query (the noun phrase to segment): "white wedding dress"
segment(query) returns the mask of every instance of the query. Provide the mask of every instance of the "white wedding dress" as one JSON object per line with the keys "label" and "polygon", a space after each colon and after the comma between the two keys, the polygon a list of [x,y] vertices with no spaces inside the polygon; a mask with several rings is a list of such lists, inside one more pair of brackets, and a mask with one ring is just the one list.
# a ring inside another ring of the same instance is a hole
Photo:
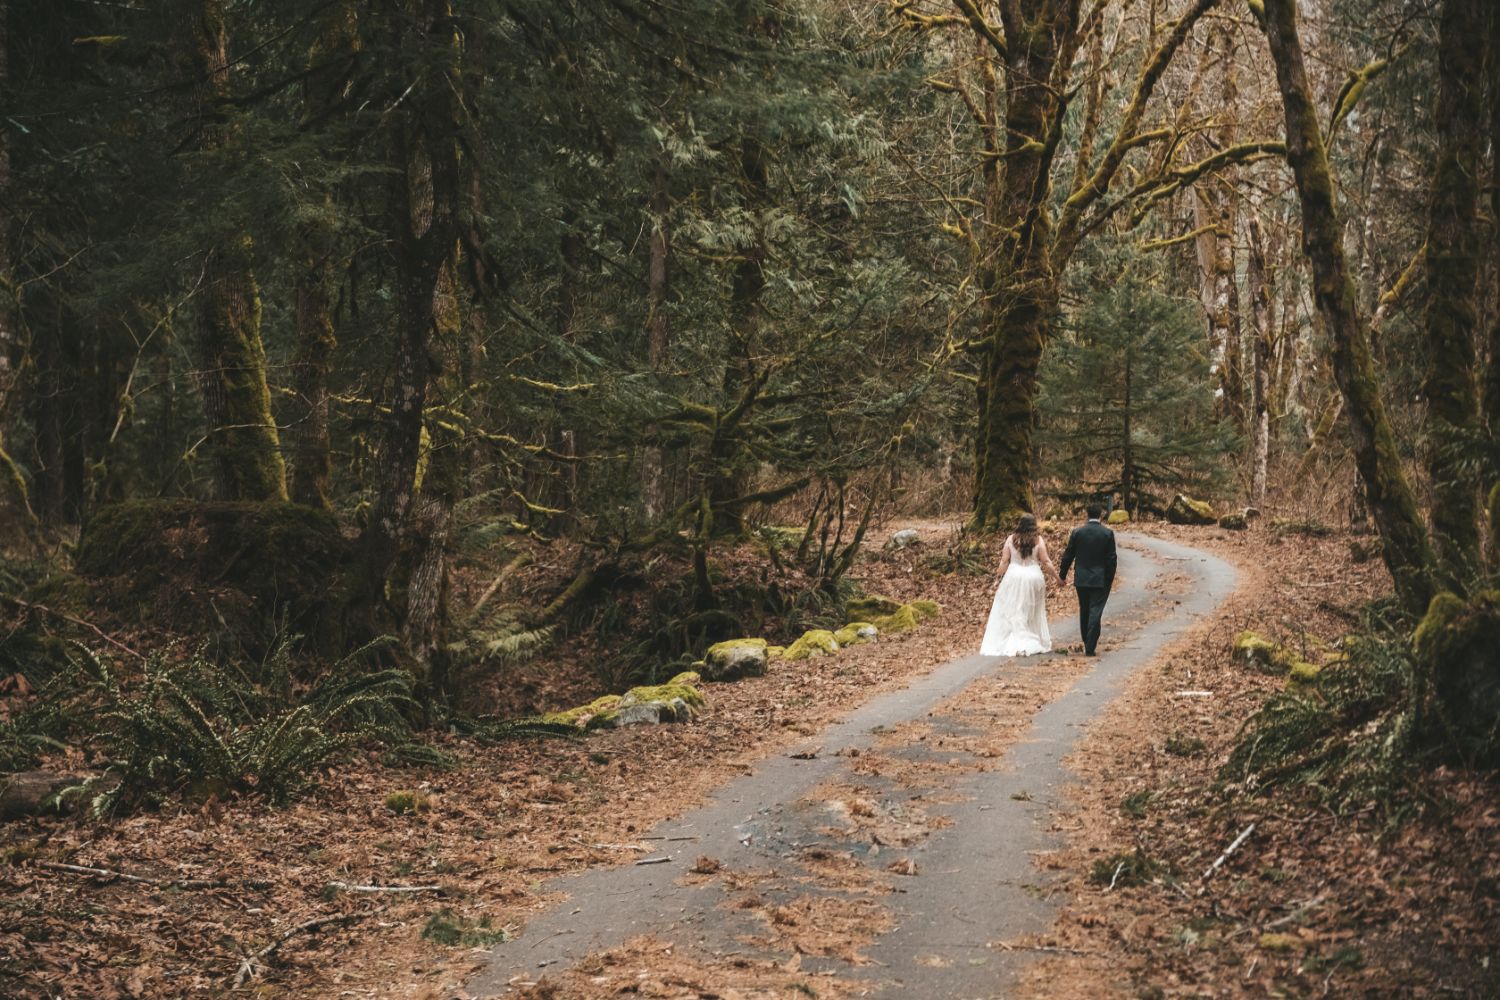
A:
{"label": "white wedding dress", "polygon": [[1025,656],[1051,651],[1051,640],[1045,605],[1046,589],[1045,578],[1035,550],[1023,559],[1013,545],[1012,539],[1007,539],[1005,545],[1010,554],[1010,563],[997,589],[981,644],[980,654],[991,656]]}

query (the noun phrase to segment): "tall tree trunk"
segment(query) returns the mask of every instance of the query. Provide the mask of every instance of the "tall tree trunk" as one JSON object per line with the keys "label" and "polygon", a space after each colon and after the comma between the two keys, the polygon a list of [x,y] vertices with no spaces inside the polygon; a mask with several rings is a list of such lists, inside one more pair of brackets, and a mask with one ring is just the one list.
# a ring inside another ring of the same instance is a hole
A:
{"label": "tall tree trunk", "polygon": [[1136,471],[1134,460],[1133,435],[1133,358],[1131,349],[1127,347],[1123,363],[1122,438],[1122,466],[1119,489],[1121,509],[1135,510]]}
{"label": "tall tree trunk", "polygon": [[1477,418],[1476,380],[1478,316],[1476,299],[1480,237],[1477,214],[1479,193],[1480,137],[1476,127],[1482,115],[1488,0],[1444,0],[1440,19],[1438,63],[1439,85],[1436,113],[1438,146],[1429,209],[1426,263],[1429,293],[1425,315],[1430,362],[1423,383],[1431,429],[1427,446],[1427,468],[1433,493],[1432,534],[1445,584],[1458,590],[1478,555],[1478,492],[1463,452],[1471,447]]}
{"label": "tall tree trunk", "polygon": [[[648,249],[646,340],[647,363],[653,372],[660,372],[667,363],[670,340],[670,326],[666,308],[669,286],[670,232],[668,214],[671,205],[665,163],[659,165],[653,184],[649,206],[652,228]],[[653,523],[660,518],[667,507],[666,472],[666,453],[664,449],[652,446],[647,448],[644,457],[643,494],[646,520]]]}
{"label": "tall tree trunk", "polygon": [[[1486,32],[1489,56],[1487,68],[1487,84],[1490,166],[1491,259],[1495,284],[1489,289],[1496,308],[1486,333],[1486,362],[1482,394],[1482,407],[1493,456],[1500,455],[1500,5],[1490,5]],[[1489,472],[1492,480],[1500,476],[1499,459],[1492,457]]]}
{"label": "tall tree trunk", "polygon": [[[291,370],[295,395],[305,409],[293,423],[291,498],[297,502],[322,509],[331,508],[330,390],[328,383],[336,341],[333,313],[336,278],[333,257],[335,246],[333,193],[324,192],[324,214],[304,225],[301,235],[301,265],[294,288],[296,348]],[[318,36],[309,57],[309,75],[304,84],[304,115],[309,121],[324,119],[335,111],[346,81],[344,58],[358,50],[357,12],[351,0],[339,0],[325,11]]]}
{"label": "tall tree trunk", "polygon": [[[262,338],[259,290],[252,270],[250,241],[246,235],[230,235],[209,250],[198,304],[197,351],[198,376],[208,427],[206,449],[211,461],[217,493],[224,499],[285,500],[287,496],[284,463],[272,410]],[[224,147],[230,139],[218,105],[230,96],[224,0],[201,0],[195,17],[190,18],[189,64],[195,80],[193,95],[199,147],[206,150]]]}
{"label": "tall tree trunk", "polygon": [[[758,393],[752,387],[757,381],[749,359],[757,349],[761,319],[765,256],[764,233],[757,232],[753,242],[742,250],[733,275],[729,318],[732,324],[731,352],[722,378],[725,399],[753,406]],[[700,518],[700,525],[710,525],[713,533],[735,535],[743,531],[743,506],[737,501],[749,492],[749,472],[741,452],[739,421],[720,420],[710,441],[708,497],[712,515]],[[768,176],[765,150],[757,137],[748,134],[742,141],[740,161],[743,207],[757,215],[769,205]]]}
{"label": "tall tree trunk", "polygon": [[1250,420],[1251,453],[1250,464],[1250,502],[1257,506],[1263,504],[1267,485],[1270,432],[1272,345],[1271,292],[1259,219],[1252,214],[1248,222],[1249,252],[1247,271],[1247,285],[1250,298],[1252,350],[1251,355],[1252,370]]}
{"label": "tall tree trunk", "polygon": [[1303,212],[1303,246],[1313,272],[1315,300],[1329,336],[1335,379],[1344,398],[1358,470],[1366,489],[1369,506],[1382,538],[1384,557],[1402,603],[1415,614],[1423,611],[1433,594],[1432,557],[1428,537],[1401,462],[1396,442],[1382,399],[1380,381],[1370,354],[1366,330],[1359,315],[1335,204],[1333,180],[1306,70],[1296,22],[1295,0],[1264,0],[1265,24],[1285,112],[1287,152]]}
{"label": "tall tree trunk", "polygon": [[458,37],[449,0],[406,0],[392,4],[388,14],[394,32],[389,52],[405,57],[391,84],[395,94],[405,96],[407,110],[391,124],[392,179],[389,189],[388,221],[397,282],[396,347],[390,411],[385,423],[379,478],[362,540],[369,600],[379,600],[404,543],[408,575],[397,583],[406,590],[402,633],[420,671],[419,682],[430,692],[436,638],[441,621],[447,565],[442,551],[453,494],[447,461],[460,450],[443,432],[427,443],[437,448],[438,465],[420,476],[433,475],[417,517],[412,509],[420,487],[419,468],[424,461],[425,417],[430,391],[452,356],[451,331],[458,329],[453,282],[460,227],[461,187],[458,142],[460,114],[456,93]]}
{"label": "tall tree trunk", "polygon": [[1077,3],[1069,3],[1048,22],[1041,20],[1026,26],[1036,34],[1037,45],[1008,50],[1004,88],[1004,158],[985,220],[988,239],[996,248],[985,275],[982,317],[985,338],[978,389],[980,401],[974,525],[987,531],[1008,528],[1017,514],[1033,510],[1034,426],[1039,364],[1055,318],[1060,288],[1049,255],[1052,241],[1050,157],[1038,138],[1049,134],[1057,100],[1051,80],[1059,47],[1066,47],[1076,30]]}

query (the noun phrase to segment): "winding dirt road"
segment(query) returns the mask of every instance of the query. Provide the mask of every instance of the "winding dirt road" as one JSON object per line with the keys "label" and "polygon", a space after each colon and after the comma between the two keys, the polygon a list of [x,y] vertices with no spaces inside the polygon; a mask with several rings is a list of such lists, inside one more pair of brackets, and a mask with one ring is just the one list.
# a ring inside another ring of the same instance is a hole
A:
{"label": "winding dirt road", "polygon": [[[1140,535],[1122,535],[1119,582],[1106,614],[1106,637],[1097,660],[1055,655],[1016,660],[971,656],[949,662],[900,690],[877,698],[812,738],[797,756],[766,759],[753,772],[720,787],[712,802],[658,828],[641,839],[659,850],[630,866],[596,869],[545,885],[569,898],[533,919],[520,936],[493,949],[488,965],[467,987],[473,997],[499,997],[568,973],[581,959],[629,941],[652,940],[661,954],[696,955],[701,982],[714,983],[714,963],[786,967],[820,977],[817,995],[959,998],[1005,997],[1021,966],[1035,954],[1026,937],[1047,930],[1059,904],[1044,860],[1057,845],[1050,808],[1072,777],[1062,765],[1086,726],[1120,690],[1125,679],[1220,603],[1235,588],[1235,569],[1207,553]],[[1076,622],[1057,619],[1052,626],[1059,646],[1076,636]]]}

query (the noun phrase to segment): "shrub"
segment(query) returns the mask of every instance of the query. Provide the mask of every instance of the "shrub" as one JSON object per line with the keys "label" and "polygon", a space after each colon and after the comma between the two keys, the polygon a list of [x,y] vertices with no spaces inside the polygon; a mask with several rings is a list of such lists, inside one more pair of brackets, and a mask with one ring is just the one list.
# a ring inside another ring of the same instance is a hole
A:
{"label": "shrub", "polygon": [[[358,670],[359,652],[339,662],[320,682],[299,697],[269,698],[233,667],[209,661],[201,649],[184,658],[171,648],[148,658],[138,679],[120,674],[106,661],[90,654],[83,659],[84,686],[73,708],[92,713],[93,744],[109,762],[107,772],[118,779],[118,785],[94,801],[96,811],[181,790],[213,795],[253,790],[281,802],[305,785],[312,770],[349,746],[372,739],[397,739],[408,732],[402,711],[410,701],[411,677],[400,670]],[[286,644],[273,653],[274,671],[285,672]]]}
{"label": "shrub", "polygon": [[1345,658],[1328,663],[1308,682],[1292,686],[1273,697],[1246,722],[1220,777],[1251,789],[1293,784],[1313,789],[1335,808],[1372,801],[1395,804],[1414,769],[1423,763],[1425,748],[1418,736],[1420,686],[1405,629],[1399,623],[1383,618],[1379,607],[1368,612],[1365,633],[1358,641],[1345,641]]}

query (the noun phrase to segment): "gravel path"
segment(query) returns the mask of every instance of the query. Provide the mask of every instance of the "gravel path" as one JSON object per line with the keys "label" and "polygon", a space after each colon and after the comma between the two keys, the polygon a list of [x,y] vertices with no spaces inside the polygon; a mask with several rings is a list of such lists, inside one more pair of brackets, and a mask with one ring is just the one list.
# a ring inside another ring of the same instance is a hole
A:
{"label": "gravel path", "polygon": [[[566,968],[585,956],[644,934],[701,951],[786,959],[789,950],[762,943],[765,928],[744,911],[724,906],[730,894],[720,879],[683,879],[700,855],[718,859],[728,870],[764,872],[754,890],[772,903],[853,897],[848,886],[818,886],[805,867],[807,856],[854,855],[874,872],[909,861],[918,876],[899,879],[899,890],[876,901],[888,911],[890,928],[830,957],[803,954],[800,965],[842,977],[862,996],[970,998],[1001,997],[1031,952],[1016,939],[1046,930],[1056,910],[1048,875],[1032,859],[1058,846],[1049,829],[1051,805],[1071,777],[1061,764],[1090,720],[1118,693],[1129,673],[1149,662],[1184,630],[1211,613],[1236,585],[1233,567],[1210,554],[1162,540],[1122,534],[1120,581],[1106,613],[1104,651],[1068,690],[1041,708],[995,766],[963,768],[965,743],[974,745],[973,717],[962,712],[966,693],[1046,667],[1050,657],[1010,660],[973,655],[949,662],[900,690],[875,699],[807,741],[812,759],[772,758],[720,789],[714,801],[652,831],[643,841],[658,848],[644,864],[596,869],[545,885],[570,897],[532,920],[515,940],[499,945],[467,989],[475,997],[505,996],[513,987]],[[875,790],[869,805],[887,833],[854,841],[839,835],[827,789],[851,785]],[[874,752],[911,765],[902,781],[853,771]],[[927,737],[892,746],[891,730],[918,723]],[[1076,620],[1053,621],[1054,643],[1076,642]],[[928,787],[913,787],[911,773],[932,775]]]}

